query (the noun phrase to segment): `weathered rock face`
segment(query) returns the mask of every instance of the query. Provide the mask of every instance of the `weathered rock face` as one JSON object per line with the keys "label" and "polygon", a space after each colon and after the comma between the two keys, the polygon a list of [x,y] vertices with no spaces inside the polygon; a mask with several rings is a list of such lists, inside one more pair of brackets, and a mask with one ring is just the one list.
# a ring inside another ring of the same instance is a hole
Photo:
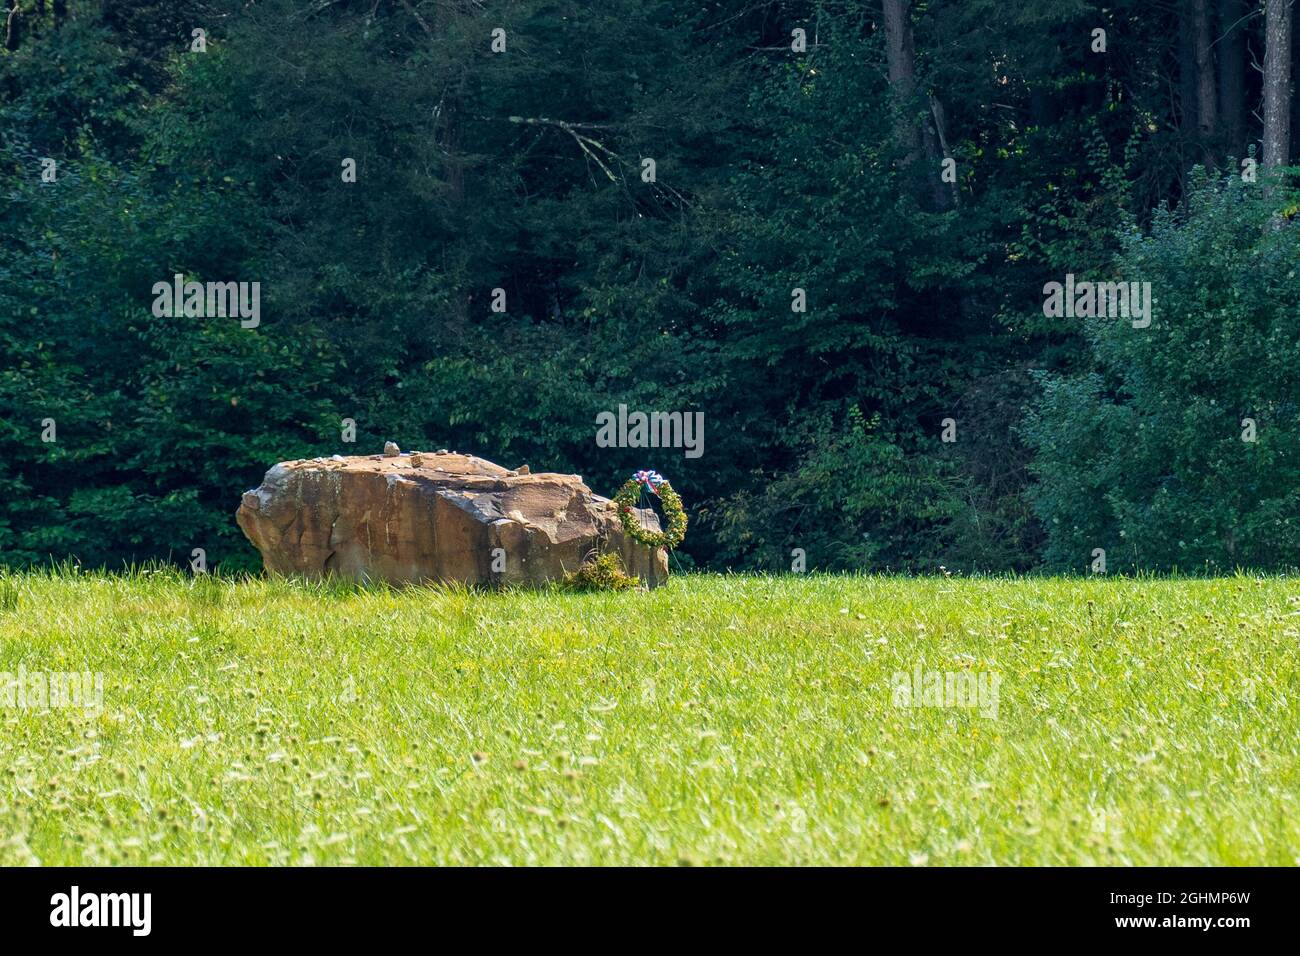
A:
{"label": "weathered rock face", "polygon": [[[353,579],[399,583],[432,581],[477,584],[539,584],[557,579],[579,567],[593,552],[616,551],[627,569],[653,588],[667,580],[667,554],[627,538],[611,501],[593,494],[578,475],[510,471],[480,458],[450,452],[385,455],[323,458],[283,462],[268,470],[260,487],[244,494],[236,516],[239,526],[262,554],[266,571],[315,577],[334,574]],[[503,570],[493,570],[495,548],[504,550]],[[645,512],[642,523],[657,528],[653,514]]]}

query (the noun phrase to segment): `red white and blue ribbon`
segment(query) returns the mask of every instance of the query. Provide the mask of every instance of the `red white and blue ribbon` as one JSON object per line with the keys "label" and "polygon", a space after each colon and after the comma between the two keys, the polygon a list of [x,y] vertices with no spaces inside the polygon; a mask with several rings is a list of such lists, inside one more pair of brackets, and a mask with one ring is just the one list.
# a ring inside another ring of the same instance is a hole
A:
{"label": "red white and blue ribbon", "polygon": [[656,472],[652,470],[642,470],[635,473],[632,478],[646,490],[658,495],[658,486],[664,483],[665,479]]}

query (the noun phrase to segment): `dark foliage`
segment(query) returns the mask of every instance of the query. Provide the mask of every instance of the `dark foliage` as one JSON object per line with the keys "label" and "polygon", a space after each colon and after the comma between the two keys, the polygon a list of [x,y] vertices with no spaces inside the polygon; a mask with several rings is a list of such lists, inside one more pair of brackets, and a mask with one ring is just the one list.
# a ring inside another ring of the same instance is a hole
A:
{"label": "dark foliage", "polygon": [[[1193,63],[1179,43],[1179,10],[1134,2],[937,0],[912,9],[916,86],[901,98],[888,77],[879,3],[626,0],[372,0],[164,3],[124,0],[32,7],[0,63],[0,565],[74,556],[89,565],[183,557],[195,546],[227,569],[258,565],[232,518],[241,492],[279,459],[404,447],[457,447],[511,465],[579,473],[608,495],[636,468],[657,468],[679,489],[694,519],[681,558],[688,565],[787,568],[799,548],[811,569],[1086,569],[1093,548],[1107,548],[1116,567],[1196,569],[1300,564],[1296,245],[1285,191],[1239,181],[1240,152],[1262,132],[1245,109],[1210,130],[1195,117]],[[1159,311],[1151,328],[1043,317],[1043,285],[1069,274],[1153,282]],[[619,408],[705,413],[705,453],[596,446],[596,414]],[[262,321],[154,316],[152,286],[179,273],[194,281],[259,281]],[[1220,72],[1262,56],[1263,26],[1249,15],[1213,55]],[[1248,68],[1234,98],[1258,108],[1258,81]],[[1243,418],[1257,422],[1258,441],[1241,441]],[[1107,30],[1108,52],[1092,51],[1094,29]],[[356,445],[341,441],[344,419],[356,421]]]}

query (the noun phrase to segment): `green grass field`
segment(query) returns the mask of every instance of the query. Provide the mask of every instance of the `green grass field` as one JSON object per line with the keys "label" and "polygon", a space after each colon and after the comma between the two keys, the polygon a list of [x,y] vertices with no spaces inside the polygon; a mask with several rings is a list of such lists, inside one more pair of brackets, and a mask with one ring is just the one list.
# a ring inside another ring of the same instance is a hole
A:
{"label": "green grass field", "polygon": [[[0,864],[1297,864],[1300,856],[1300,579],[1133,580],[686,576],[653,593],[589,594],[366,589],[279,581],[192,579],[170,572],[113,576],[70,573],[0,576],[0,668],[12,699],[0,709]],[[996,717],[968,707],[901,707],[892,675],[922,671],[999,675]],[[103,672],[103,708],[18,706],[13,692],[20,672]]]}

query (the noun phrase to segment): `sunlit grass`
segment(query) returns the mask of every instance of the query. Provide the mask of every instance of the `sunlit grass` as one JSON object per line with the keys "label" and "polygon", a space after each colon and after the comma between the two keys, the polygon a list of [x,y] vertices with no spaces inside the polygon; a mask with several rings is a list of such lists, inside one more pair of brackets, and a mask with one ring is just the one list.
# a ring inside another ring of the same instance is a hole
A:
{"label": "sunlit grass", "polygon": [[[0,707],[0,864],[468,863],[1286,864],[1300,859],[1300,579],[1133,580],[683,576],[653,593],[589,594],[369,589],[343,584],[191,578],[170,571],[91,576],[66,568],[56,573],[0,576],[0,672],[103,672],[103,710]],[[891,676],[926,669],[1000,674],[997,718],[960,708],[902,708],[894,703]]]}

